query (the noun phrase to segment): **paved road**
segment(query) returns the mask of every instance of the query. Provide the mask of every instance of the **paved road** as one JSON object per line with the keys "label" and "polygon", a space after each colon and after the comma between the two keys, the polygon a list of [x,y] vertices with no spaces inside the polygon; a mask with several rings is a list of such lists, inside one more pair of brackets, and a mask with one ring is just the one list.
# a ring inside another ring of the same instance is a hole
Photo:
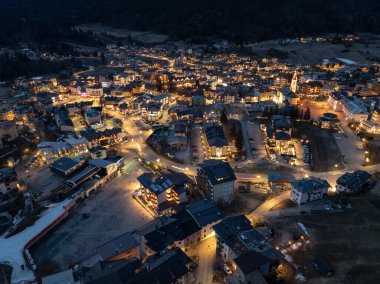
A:
{"label": "paved road", "polygon": [[190,256],[199,256],[199,262],[198,267],[195,274],[195,282],[196,284],[200,283],[205,284],[212,283],[213,272],[216,256],[216,237],[211,237],[198,244],[196,248],[195,248],[188,252]]}
{"label": "paved road", "polygon": [[279,203],[285,200],[290,198],[290,191],[285,191],[276,195],[275,195],[268,199],[257,208],[251,213],[247,216],[250,220],[254,220],[259,218],[263,216]]}

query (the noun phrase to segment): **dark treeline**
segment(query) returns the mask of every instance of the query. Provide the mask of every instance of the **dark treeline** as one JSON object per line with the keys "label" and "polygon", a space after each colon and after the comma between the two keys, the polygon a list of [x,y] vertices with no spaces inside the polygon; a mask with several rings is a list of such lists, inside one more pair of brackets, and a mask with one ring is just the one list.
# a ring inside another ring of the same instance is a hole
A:
{"label": "dark treeline", "polygon": [[0,0],[0,45],[9,44],[19,41],[53,41],[57,39],[70,38],[74,36],[70,27],[82,23],[97,22],[119,27],[124,27],[137,30],[150,30],[160,33],[169,34],[172,39],[189,39],[200,41],[212,38],[222,38],[239,42],[330,33],[380,32],[380,0],[290,0],[286,1],[274,0],[145,0],[53,0]]}
{"label": "dark treeline", "polygon": [[5,53],[0,55],[0,81],[7,81],[12,80],[18,77],[23,76],[29,77],[51,73],[58,73],[70,67],[79,67],[81,64],[74,59],[70,59],[61,61],[52,61],[40,59],[41,60],[31,60],[27,58],[21,54],[17,53],[14,55],[12,55]]}

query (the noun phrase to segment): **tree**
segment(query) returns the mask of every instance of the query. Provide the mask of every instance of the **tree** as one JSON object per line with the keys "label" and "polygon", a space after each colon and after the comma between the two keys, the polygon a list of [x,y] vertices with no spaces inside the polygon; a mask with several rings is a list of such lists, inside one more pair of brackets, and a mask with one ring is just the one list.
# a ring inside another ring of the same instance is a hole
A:
{"label": "tree", "polygon": [[241,151],[243,148],[243,140],[241,131],[238,131],[237,134],[235,141],[235,146],[238,151]]}
{"label": "tree", "polygon": [[311,117],[310,108],[308,107],[304,114],[304,115],[303,119],[308,121],[308,119],[309,121]]}
{"label": "tree", "polygon": [[221,125],[222,124],[228,123],[226,122],[228,121],[227,114],[225,108],[223,108],[220,118]]}
{"label": "tree", "polygon": [[269,113],[270,115],[269,111],[270,112],[268,107],[265,107],[262,114],[263,117],[269,118]]}
{"label": "tree", "polygon": [[106,59],[104,54],[102,51],[101,56],[101,62],[103,65],[106,64]]}
{"label": "tree", "polygon": [[299,114],[298,118],[299,116],[299,120],[300,118],[302,121],[304,114],[303,110],[300,110]]}
{"label": "tree", "polygon": [[229,133],[231,137],[235,139],[237,134],[237,131],[235,123],[233,123],[230,129],[230,133]]}

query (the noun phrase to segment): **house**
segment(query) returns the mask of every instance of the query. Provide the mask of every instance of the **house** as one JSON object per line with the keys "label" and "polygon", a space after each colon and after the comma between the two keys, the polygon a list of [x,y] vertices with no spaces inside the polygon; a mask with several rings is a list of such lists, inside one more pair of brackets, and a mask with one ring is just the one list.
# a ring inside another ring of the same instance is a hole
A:
{"label": "house", "polygon": [[380,110],[374,110],[371,115],[371,119],[368,121],[362,121],[360,125],[361,128],[368,132],[379,134],[380,134]]}
{"label": "house", "polygon": [[153,102],[149,102],[142,105],[141,106],[141,112],[143,117],[148,121],[157,121],[162,115],[162,104],[160,103]]}
{"label": "house", "polygon": [[96,159],[94,158],[103,159],[107,158],[107,149],[105,147],[99,146],[97,147],[95,147],[89,150],[91,157],[91,158]]}
{"label": "house", "polygon": [[4,138],[6,138],[10,140],[11,141],[15,140],[18,136],[17,126],[15,122],[13,121],[2,121],[4,122],[0,122],[0,140]]}
{"label": "house", "polygon": [[218,160],[207,160],[198,166],[196,179],[199,190],[203,192],[204,195],[214,202],[231,202],[233,198],[234,184],[236,177],[229,163]]}
{"label": "house", "polygon": [[69,118],[67,110],[59,110],[55,115],[55,121],[58,128],[59,126],[60,131],[63,132],[74,132],[74,125],[71,119]]}
{"label": "house", "polygon": [[297,180],[291,182],[291,194],[290,199],[297,203],[299,205],[309,202],[321,199],[327,196],[327,192],[331,185],[325,180],[320,178],[312,177],[303,179]]}
{"label": "house", "polygon": [[222,214],[219,210],[213,203],[206,199],[204,199],[192,203],[187,206],[185,210],[187,211],[201,228],[201,240],[205,239],[214,235],[214,231],[211,227],[215,225],[223,218]]}
{"label": "house", "polygon": [[139,244],[135,237],[129,232],[127,232],[101,245],[96,248],[98,254],[103,261],[109,261],[107,262],[122,260],[122,259],[139,258]]}
{"label": "house", "polygon": [[348,172],[344,174],[337,179],[336,190],[338,192],[343,193],[341,192],[348,193],[354,193],[362,190],[363,189],[363,185],[369,180],[371,176],[368,172],[360,170],[357,170],[351,173]]}
{"label": "house", "polygon": [[88,86],[86,89],[86,95],[92,97],[102,97],[103,95],[103,90],[102,86],[98,85],[93,85],[95,86]]}
{"label": "house", "polygon": [[102,146],[107,147],[107,146],[120,143],[122,140],[122,130],[119,128],[115,128],[111,129],[107,129],[102,131],[100,131],[93,129],[87,129],[80,132],[81,137],[82,137],[86,140],[88,145],[90,149],[94,147]]}
{"label": "house", "polygon": [[[190,270],[190,266],[193,261],[179,248],[175,248],[170,250],[169,250],[149,256],[141,268],[134,276],[126,278],[123,283],[130,284],[153,283],[157,284],[162,283],[168,283],[183,284],[188,283],[189,279]],[[110,282],[102,282],[105,283],[115,283],[112,281]]]}
{"label": "house", "polygon": [[202,139],[205,145],[206,155],[208,159],[225,159],[229,156],[230,152],[230,148],[222,127],[216,124],[212,124],[207,126],[203,128],[202,135]]}
{"label": "house", "polygon": [[164,175],[157,176],[151,173],[145,173],[136,178],[140,183],[141,196],[150,207],[159,214],[174,212],[182,205],[187,204],[192,188],[192,182],[189,177],[182,173],[162,174]]}
{"label": "house", "polygon": [[279,115],[274,115],[272,118],[272,126],[266,128],[267,143],[268,147],[269,147],[277,153],[281,155],[286,155],[293,156],[295,155],[295,151],[291,141],[292,125],[290,119],[287,117]]}
{"label": "house", "polygon": [[[277,251],[273,245],[253,227],[248,219],[243,215],[238,215],[225,218],[220,222],[213,226],[217,240],[217,254],[216,259],[221,265],[226,264],[231,268],[232,274],[227,277],[227,283],[263,283],[263,277],[268,275],[272,271],[276,269],[283,255]],[[254,279],[257,279],[257,282],[250,282]]]}
{"label": "house", "polygon": [[0,168],[0,196],[4,195],[13,190],[19,189],[18,178],[17,174],[14,168],[8,167],[2,167],[4,168]]}
{"label": "house", "polygon": [[38,149],[39,149],[41,154],[48,160],[49,160],[65,156],[75,157],[83,154],[88,153],[87,142],[84,138],[79,139],[71,137],[63,139],[63,141],[43,141],[37,145]]}
{"label": "house", "polygon": [[342,111],[342,104],[346,96],[343,93],[339,92],[332,92],[328,97],[328,104],[330,108],[331,109],[338,112],[341,111]]}
{"label": "house", "polygon": [[268,176],[268,183],[273,193],[278,193],[282,191],[289,190],[291,189],[291,182],[294,181],[294,177],[292,174],[285,172],[270,172]]}
{"label": "house", "polygon": [[141,238],[142,252],[143,256],[147,256],[155,254],[168,249],[172,249],[176,247],[186,251],[198,244],[201,240],[201,229],[202,229],[189,212],[185,210],[182,210],[177,213],[169,217],[165,216],[159,218],[158,220],[152,221],[152,225],[147,227],[149,228],[140,232]]}
{"label": "house", "polygon": [[102,284],[107,283],[121,284],[130,283],[126,281],[131,279],[141,268],[142,264],[140,259],[136,258],[132,258],[130,259],[124,259],[116,261],[109,262],[98,259],[97,261],[91,261],[88,263],[85,261],[81,263],[79,269],[77,269],[76,273],[81,282],[80,283]]}

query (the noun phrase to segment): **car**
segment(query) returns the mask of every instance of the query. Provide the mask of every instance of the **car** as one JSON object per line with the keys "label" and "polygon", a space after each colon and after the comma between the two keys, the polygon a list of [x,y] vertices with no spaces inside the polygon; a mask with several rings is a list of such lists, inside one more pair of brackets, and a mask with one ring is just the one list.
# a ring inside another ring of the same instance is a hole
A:
{"label": "car", "polygon": [[236,169],[240,169],[244,168],[244,165],[238,165],[237,164]]}
{"label": "car", "polygon": [[229,275],[232,274],[232,271],[228,265],[229,264],[224,264],[223,269],[224,267],[224,271],[227,272],[225,273]]}
{"label": "car", "polygon": [[325,210],[331,210],[332,208],[330,206],[326,204],[324,207]]}

